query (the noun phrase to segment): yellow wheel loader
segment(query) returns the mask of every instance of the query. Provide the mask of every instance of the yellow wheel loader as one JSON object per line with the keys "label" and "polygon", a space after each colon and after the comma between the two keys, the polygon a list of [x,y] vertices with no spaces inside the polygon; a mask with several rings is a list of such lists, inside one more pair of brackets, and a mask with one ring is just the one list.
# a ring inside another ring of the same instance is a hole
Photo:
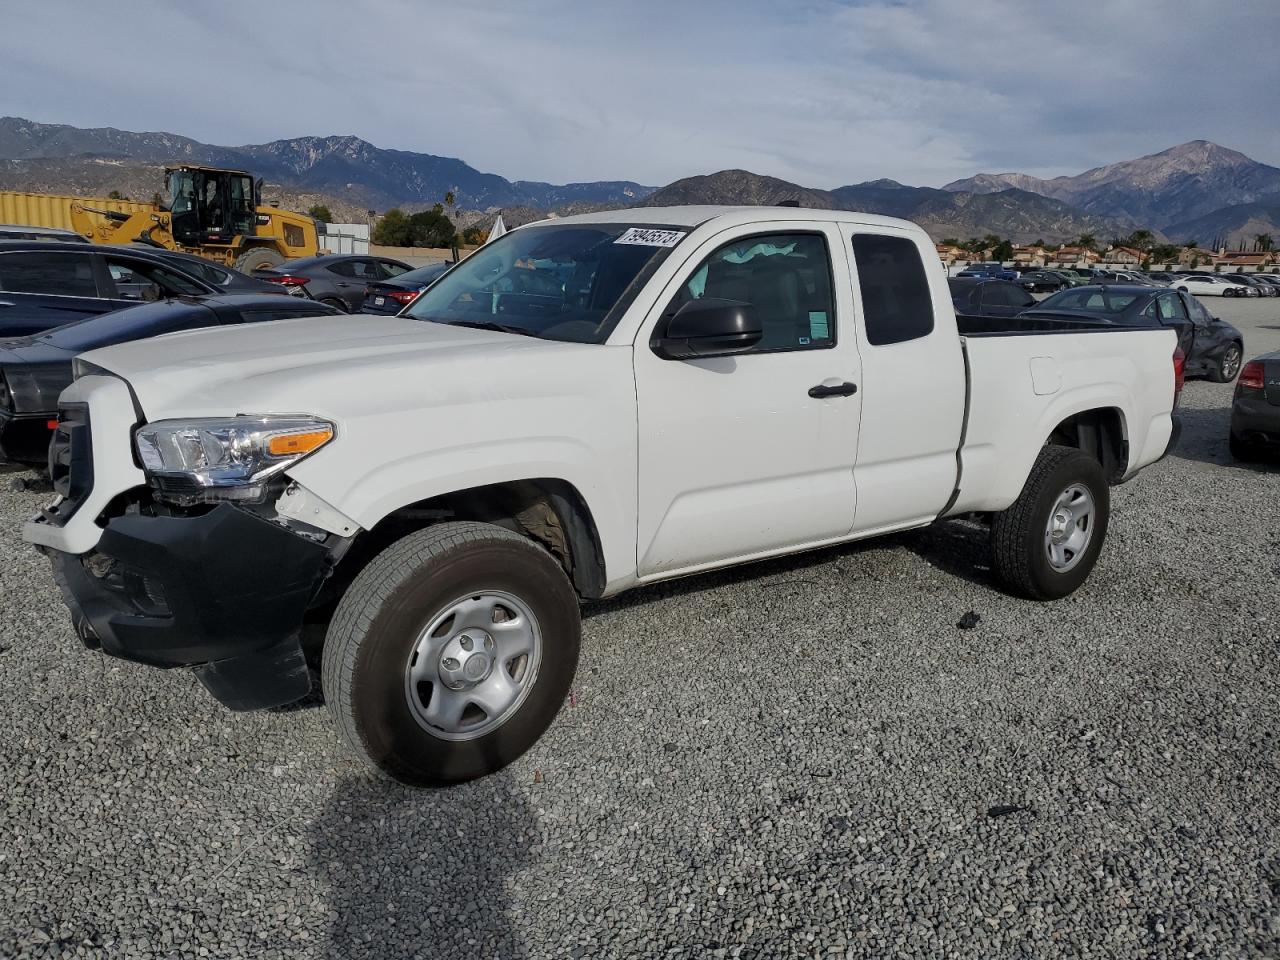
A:
{"label": "yellow wheel loader", "polygon": [[70,228],[95,243],[114,244],[140,243],[193,253],[248,273],[292,259],[317,255],[318,247],[317,229],[312,218],[259,204],[262,181],[244,171],[189,165],[165,168],[166,201],[161,204],[23,194],[0,194],[0,217],[4,222]]}

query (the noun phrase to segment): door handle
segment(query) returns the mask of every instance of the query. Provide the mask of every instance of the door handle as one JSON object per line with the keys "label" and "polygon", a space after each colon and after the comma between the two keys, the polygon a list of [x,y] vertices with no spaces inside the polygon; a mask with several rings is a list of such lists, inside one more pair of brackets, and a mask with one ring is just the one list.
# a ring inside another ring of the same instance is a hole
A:
{"label": "door handle", "polygon": [[851,396],[857,392],[857,385],[848,381],[835,385],[818,384],[808,389],[808,395],[813,398],[825,398],[839,396]]}

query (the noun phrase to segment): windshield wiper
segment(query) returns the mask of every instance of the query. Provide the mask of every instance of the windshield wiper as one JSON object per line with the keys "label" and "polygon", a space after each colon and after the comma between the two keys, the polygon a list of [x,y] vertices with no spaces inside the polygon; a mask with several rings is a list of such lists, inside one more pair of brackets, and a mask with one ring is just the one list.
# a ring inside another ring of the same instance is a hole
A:
{"label": "windshield wiper", "polygon": [[529,329],[513,325],[502,324],[491,321],[438,321],[446,324],[477,329],[489,330],[525,336],[539,338],[537,333]]}

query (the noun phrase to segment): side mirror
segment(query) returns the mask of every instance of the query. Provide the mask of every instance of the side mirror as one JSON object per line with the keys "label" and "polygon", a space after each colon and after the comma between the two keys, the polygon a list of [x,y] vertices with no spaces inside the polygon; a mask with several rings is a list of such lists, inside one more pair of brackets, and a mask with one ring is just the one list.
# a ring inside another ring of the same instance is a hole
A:
{"label": "side mirror", "polygon": [[713,298],[705,298],[686,302],[669,321],[665,330],[651,341],[651,348],[659,357],[669,360],[682,360],[724,356],[742,353],[751,349],[761,340],[763,332],[753,305],[742,301]]}

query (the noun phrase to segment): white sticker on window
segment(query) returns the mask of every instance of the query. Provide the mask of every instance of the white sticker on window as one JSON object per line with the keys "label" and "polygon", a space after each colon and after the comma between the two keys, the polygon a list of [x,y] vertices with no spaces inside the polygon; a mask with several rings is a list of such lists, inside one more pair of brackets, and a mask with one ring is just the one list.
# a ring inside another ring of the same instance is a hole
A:
{"label": "white sticker on window", "polygon": [[673,247],[686,236],[686,232],[643,228],[630,228],[615,240],[616,244],[646,245],[664,247]]}

